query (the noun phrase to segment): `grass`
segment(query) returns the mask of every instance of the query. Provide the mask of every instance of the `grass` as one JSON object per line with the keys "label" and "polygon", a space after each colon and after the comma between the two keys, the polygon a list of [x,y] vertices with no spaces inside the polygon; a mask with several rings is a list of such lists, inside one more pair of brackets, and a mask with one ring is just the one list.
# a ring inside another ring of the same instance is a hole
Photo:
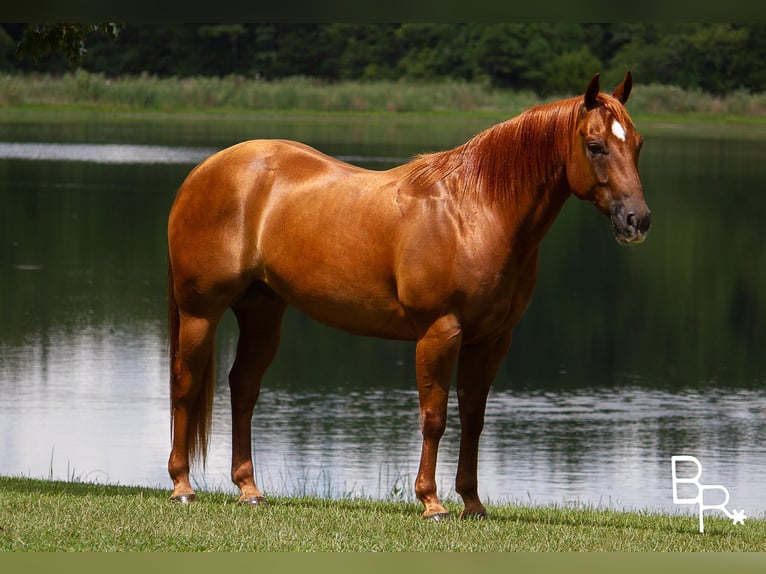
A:
{"label": "grass", "polygon": [[[159,78],[148,75],[114,78],[79,70],[59,77],[37,74],[4,76],[0,82],[0,108],[4,115],[27,111],[34,113],[51,109],[111,113],[147,112],[180,113],[244,113],[378,115],[386,116],[411,114],[445,116],[510,117],[535,104],[553,100],[557,97],[541,98],[529,91],[494,89],[486,83],[451,81],[425,83],[384,81],[369,82],[349,81],[332,84],[303,77],[266,81],[234,76],[219,78]],[[673,121],[690,120],[766,123],[766,94],[752,94],[740,91],[721,97],[694,90],[689,91],[670,86],[637,84],[631,96],[630,106],[633,117],[669,118]]]}
{"label": "grass", "polygon": [[[697,532],[697,517],[621,512],[579,507],[502,505],[489,507],[490,520],[433,522],[420,519],[420,504],[363,500],[330,500],[306,497],[271,499],[269,508],[240,507],[232,495],[202,492],[197,503],[186,507],[168,502],[168,491],[142,488],[83,483],[0,477],[0,551],[166,551],[371,552],[536,551],[699,552],[762,551],[766,545],[766,520],[749,519],[736,527],[729,520],[706,514],[704,535]],[[455,515],[460,510],[453,505],[449,508]]]}
{"label": "grass", "polygon": [[522,109],[537,102],[536,96],[530,92],[491,91],[485,84],[458,82],[420,84],[393,82],[345,82],[332,84],[301,77],[267,82],[235,76],[220,78],[162,78],[146,75],[113,79],[80,70],[60,77],[45,75],[7,75],[0,84],[0,105],[13,106],[73,104],[117,110],[197,111],[204,110],[296,111],[362,113],[378,112],[391,113],[494,110],[510,106]]}

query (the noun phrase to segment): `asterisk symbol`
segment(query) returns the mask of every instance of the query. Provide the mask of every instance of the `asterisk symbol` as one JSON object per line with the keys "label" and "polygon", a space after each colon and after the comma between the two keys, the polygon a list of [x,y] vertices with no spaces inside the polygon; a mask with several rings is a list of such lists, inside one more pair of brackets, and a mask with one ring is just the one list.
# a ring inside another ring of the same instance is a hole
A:
{"label": "asterisk symbol", "polygon": [[740,511],[737,511],[736,508],[733,512],[733,518],[732,516],[733,524],[735,525],[739,523],[744,525],[744,520],[747,518],[744,512],[744,510]]}

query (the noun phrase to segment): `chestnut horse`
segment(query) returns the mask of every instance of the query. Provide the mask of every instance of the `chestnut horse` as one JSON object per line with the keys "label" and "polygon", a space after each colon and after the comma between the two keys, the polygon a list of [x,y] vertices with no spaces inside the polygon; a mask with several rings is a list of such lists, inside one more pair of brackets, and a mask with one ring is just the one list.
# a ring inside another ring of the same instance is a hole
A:
{"label": "chestnut horse", "polygon": [[170,376],[172,444],[168,467],[175,488],[170,499],[187,503],[196,499],[189,480],[190,459],[206,455],[213,391],[215,329],[223,313],[231,307],[240,328],[236,357],[229,375],[232,411],[232,480],[241,490],[241,504],[265,505],[264,495],[255,484],[251,451],[251,420],[264,373],[278,350],[283,312],[289,303],[318,321],[356,334],[415,341],[417,382],[423,443],[414,492],[424,507],[423,517],[439,519],[449,516],[437,495],[435,472],[439,442],[445,428],[450,379],[456,365],[461,436],[455,488],[465,503],[461,516],[487,516],[477,490],[478,445],[491,381],[511,343],[512,331],[526,308],[535,287],[540,243],[570,194],[593,203],[611,220],[617,241],[634,244],[643,241],[651,220],[636,167],[642,141],[624,107],[633,83],[629,72],[611,96],[600,92],[597,73],[582,96],[532,108],[510,120],[487,129],[453,150],[422,155],[406,164],[384,171],[370,171],[333,159],[301,143],[269,140],[247,141],[214,154],[195,168],[180,187],[168,221],[169,261]]}

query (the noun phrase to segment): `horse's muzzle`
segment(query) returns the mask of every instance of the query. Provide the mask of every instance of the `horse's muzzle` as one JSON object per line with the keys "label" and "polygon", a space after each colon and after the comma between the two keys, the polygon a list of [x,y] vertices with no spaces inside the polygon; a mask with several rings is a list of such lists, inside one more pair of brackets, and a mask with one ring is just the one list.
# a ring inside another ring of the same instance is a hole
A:
{"label": "horse's muzzle", "polygon": [[627,207],[621,203],[617,203],[611,211],[610,218],[614,228],[615,236],[618,242],[626,244],[635,244],[643,242],[650,227],[651,211],[644,205],[640,208],[632,209]]}

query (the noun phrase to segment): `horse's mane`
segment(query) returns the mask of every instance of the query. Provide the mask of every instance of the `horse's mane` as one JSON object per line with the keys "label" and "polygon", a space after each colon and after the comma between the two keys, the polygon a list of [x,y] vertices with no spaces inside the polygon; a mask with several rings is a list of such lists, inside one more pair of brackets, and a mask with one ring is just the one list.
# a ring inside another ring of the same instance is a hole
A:
{"label": "horse's mane", "polygon": [[[580,96],[530,108],[514,118],[484,130],[462,145],[450,150],[420,155],[411,162],[407,180],[416,185],[429,186],[450,176],[456,177],[458,194],[484,198],[490,202],[518,199],[523,192],[532,193],[541,186],[551,182],[563,172],[564,162],[578,118],[584,111],[584,98]],[[613,97],[599,93],[598,100],[624,125],[632,127],[632,123],[623,106]]]}

